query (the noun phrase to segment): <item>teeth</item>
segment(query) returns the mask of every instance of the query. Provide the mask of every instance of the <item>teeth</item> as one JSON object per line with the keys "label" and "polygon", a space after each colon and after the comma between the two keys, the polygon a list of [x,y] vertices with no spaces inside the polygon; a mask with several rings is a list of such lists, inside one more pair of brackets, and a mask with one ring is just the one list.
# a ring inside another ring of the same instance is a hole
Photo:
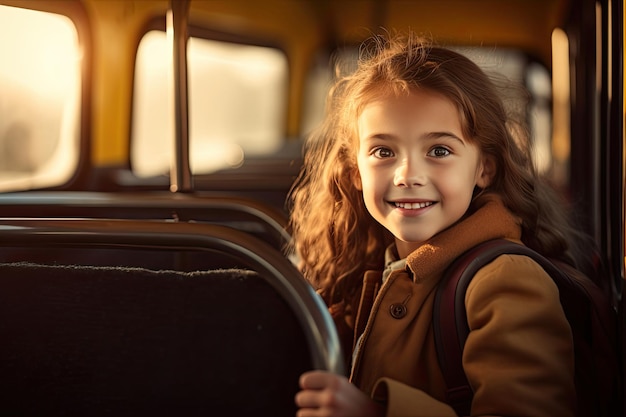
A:
{"label": "teeth", "polygon": [[394,202],[395,206],[399,208],[408,209],[419,209],[424,208],[430,206],[435,203],[431,202],[411,203]]}

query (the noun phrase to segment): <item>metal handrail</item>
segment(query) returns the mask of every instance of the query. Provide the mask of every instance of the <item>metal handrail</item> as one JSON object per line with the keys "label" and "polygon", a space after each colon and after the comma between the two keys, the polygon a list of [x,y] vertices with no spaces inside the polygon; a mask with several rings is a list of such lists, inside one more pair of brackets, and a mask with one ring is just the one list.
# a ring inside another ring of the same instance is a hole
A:
{"label": "metal handrail", "polygon": [[190,0],[170,0],[170,4],[167,17],[167,31],[171,34],[173,66],[173,95],[175,122],[175,138],[174,153],[170,175],[170,190],[174,192],[189,192],[193,190],[193,184],[189,156],[189,126],[188,103],[187,56],[188,24],[188,13],[190,5]]}
{"label": "metal handrail", "polygon": [[114,214],[119,209],[137,212],[147,216],[155,210],[169,210],[171,216],[176,215],[182,220],[201,220],[184,214],[186,210],[206,210],[208,219],[210,215],[209,210],[224,210],[234,214],[244,214],[260,220],[276,233],[284,243],[290,242],[291,237],[287,230],[287,218],[283,213],[273,207],[253,199],[243,197],[162,192],[130,193],[67,191],[34,191],[26,193],[12,193],[0,194],[0,217],[68,217],[104,217],[94,211],[99,210],[109,218],[121,218]]}

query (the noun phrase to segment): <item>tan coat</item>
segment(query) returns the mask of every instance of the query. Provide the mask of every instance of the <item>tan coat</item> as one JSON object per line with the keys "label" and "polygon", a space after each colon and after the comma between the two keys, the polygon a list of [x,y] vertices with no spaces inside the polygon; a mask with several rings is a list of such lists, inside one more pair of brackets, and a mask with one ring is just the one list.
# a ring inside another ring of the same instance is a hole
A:
{"label": "tan coat", "polygon": [[[503,255],[479,271],[468,288],[465,301],[470,331],[463,354],[463,366],[474,393],[471,416],[516,416],[549,417],[572,416],[575,400],[573,347],[571,331],[560,305],[557,287],[542,268],[531,259],[520,255]],[[342,329],[354,328],[352,336],[356,344],[351,379],[357,386],[377,400],[387,403],[387,417],[455,416],[454,411],[444,403],[445,387],[435,348],[432,325],[432,314],[435,289],[446,266],[464,251],[485,240],[502,237],[514,240],[519,240],[520,230],[516,220],[497,199],[492,198],[473,215],[432,239],[408,257],[406,269],[393,271],[382,284],[380,272],[367,272],[364,278],[360,304],[347,309],[331,308],[334,316],[345,314]]]}

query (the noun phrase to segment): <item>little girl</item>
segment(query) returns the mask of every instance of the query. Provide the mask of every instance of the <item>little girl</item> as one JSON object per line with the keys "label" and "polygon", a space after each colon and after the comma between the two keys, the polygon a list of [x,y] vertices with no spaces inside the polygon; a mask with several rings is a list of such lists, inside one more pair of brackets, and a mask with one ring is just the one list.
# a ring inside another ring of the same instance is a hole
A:
{"label": "little girl", "polygon": [[[296,401],[299,416],[456,416],[445,402],[445,386],[436,355],[432,325],[434,291],[446,267],[459,255],[481,242],[500,237],[523,243],[546,256],[577,266],[575,260],[582,258],[572,243],[582,241],[580,234],[568,223],[552,190],[540,180],[533,166],[529,141],[521,129],[514,127],[492,80],[470,59],[410,34],[373,38],[373,47],[363,49],[357,71],[339,80],[331,92],[327,116],[321,128],[308,139],[303,171],[291,192],[293,247],[301,261],[301,270],[325,300],[336,323],[350,369],[350,377],[317,371],[302,374]],[[477,272],[468,289],[465,301],[470,332],[463,353],[463,367],[474,392],[470,415],[554,417],[573,415],[575,398],[572,333],[562,309],[557,288],[545,271],[531,259],[520,255],[503,255]]]}

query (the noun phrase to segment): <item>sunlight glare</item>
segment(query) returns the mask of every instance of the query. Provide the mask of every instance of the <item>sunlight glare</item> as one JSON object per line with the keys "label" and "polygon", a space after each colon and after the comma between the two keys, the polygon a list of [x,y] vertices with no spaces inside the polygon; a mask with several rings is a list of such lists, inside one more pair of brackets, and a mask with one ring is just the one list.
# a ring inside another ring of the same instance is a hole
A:
{"label": "sunlight glare", "polygon": [[25,84],[26,79],[28,88],[48,97],[61,95],[73,86],[79,76],[79,65],[81,58],[76,31],[72,22],[65,16],[42,12],[34,13],[28,10],[5,6],[0,6],[0,26],[3,31],[13,35],[0,38],[0,56],[11,57],[11,60],[4,60],[0,70],[0,77],[19,84]]}
{"label": "sunlight glare", "polygon": [[74,172],[78,159],[78,140],[80,133],[80,108],[82,55],[76,28],[70,19],[61,15],[0,5],[0,55],[3,59],[0,69],[0,135],[0,191],[20,190],[61,184],[69,179]]}

